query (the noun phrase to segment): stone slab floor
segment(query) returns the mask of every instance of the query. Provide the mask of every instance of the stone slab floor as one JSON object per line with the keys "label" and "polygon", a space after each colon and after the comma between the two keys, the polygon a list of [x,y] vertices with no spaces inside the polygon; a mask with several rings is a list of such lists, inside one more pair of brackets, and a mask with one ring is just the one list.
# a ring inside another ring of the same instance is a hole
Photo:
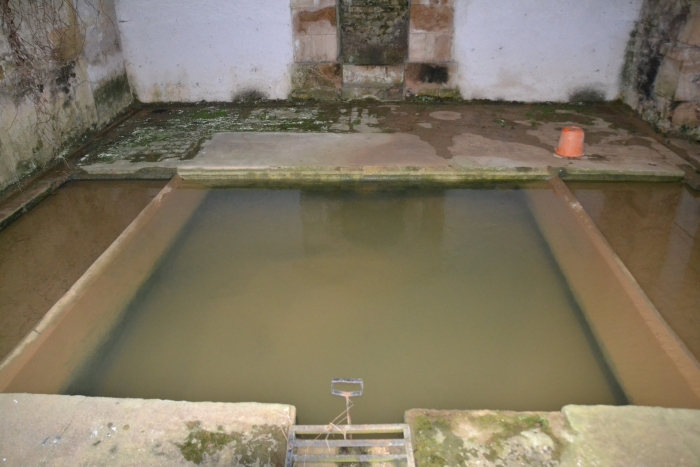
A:
{"label": "stone slab floor", "polygon": [[[247,404],[195,403],[154,400],[90,398],[78,396],[53,396],[18,394],[1,394],[0,402],[0,465],[5,466],[211,466],[238,465],[264,467],[280,467],[284,464],[287,429],[295,420],[295,407],[275,404]],[[431,411],[410,409],[404,416],[411,428],[417,467],[471,466],[624,467],[692,467],[700,465],[700,411],[641,407],[567,406],[560,412]]]}
{"label": "stone slab floor", "polygon": [[[680,140],[671,141],[655,133],[629,110],[616,104],[490,104],[468,103],[433,104],[423,103],[382,104],[376,102],[357,101],[344,103],[265,103],[254,105],[227,104],[204,106],[169,105],[144,107],[129,119],[82,150],[75,160],[77,172],[84,177],[170,177],[183,167],[191,173],[197,168],[218,167],[230,172],[255,167],[262,169],[312,167],[356,168],[365,166],[437,170],[458,173],[471,172],[482,178],[543,178],[554,168],[565,178],[592,179],[682,179],[685,166],[700,158],[699,145]],[[576,124],[586,130],[586,155],[579,160],[560,159],[553,155],[562,127]],[[289,133],[323,133],[329,136],[315,135],[321,141],[315,145],[306,138],[284,138]],[[363,147],[357,134],[368,134]],[[370,157],[356,157],[363,148]],[[259,146],[268,143],[264,151]]]}

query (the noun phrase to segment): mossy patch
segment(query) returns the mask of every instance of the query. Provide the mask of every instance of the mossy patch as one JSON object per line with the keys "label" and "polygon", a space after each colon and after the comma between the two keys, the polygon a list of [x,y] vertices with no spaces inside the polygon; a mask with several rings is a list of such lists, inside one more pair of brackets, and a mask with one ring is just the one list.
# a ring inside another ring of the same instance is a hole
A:
{"label": "mossy patch", "polygon": [[466,461],[475,457],[478,453],[468,451],[463,440],[454,434],[450,420],[444,417],[430,417],[426,415],[420,415],[414,419],[415,441],[415,456],[417,465],[421,467],[439,467],[463,465]]}
{"label": "mossy patch", "polygon": [[131,91],[128,81],[127,75],[124,73],[108,81],[99,87],[94,93],[95,104],[99,107],[105,107],[113,105],[117,102],[121,102],[126,97],[130,96]]}
{"label": "mossy patch", "polygon": [[[453,412],[427,412],[415,416],[411,422],[414,433],[416,463],[421,467],[440,467],[476,464],[483,465],[500,465],[507,461],[517,459],[520,465],[557,465],[564,447],[561,442],[554,434],[547,417],[537,414],[516,414],[498,413],[476,414]],[[545,436],[553,441],[540,445],[531,441],[533,437],[546,440]],[[461,437],[456,434],[466,429],[467,437]]]}
{"label": "mossy patch", "polygon": [[206,108],[197,111],[192,114],[190,118],[197,119],[212,119],[223,118],[228,116],[228,112],[224,109],[210,108]]}
{"label": "mossy patch", "polygon": [[216,431],[210,431],[203,429],[199,421],[191,421],[186,424],[190,432],[186,439],[181,443],[175,443],[185,459],[198,465],[203,463],[206,459],[219,456],[224,450],[228,450],[234,465],[264,467],[281,467],[284,463],[286,448],[286,438],[280,427],[268,425],[255,426],[248,432],[226,432],[222,426],[218,426]]}
{"label": "mossy patch", "polygon": [[489,414],[471,418],[470,421],[479,427],[484,430],[495,430],[486,443],[488,451],[484,456],[489,460],[493,462],[498,459],[502,451],[503,445],[506,441],[527,431],[534,430],[538,430],[545,434],[554,441],[555,447],[552,457],[558,461],[561,454],[561,444],[557,437],[552,433],[549,422],[546,418],[536,414],[528,415],[519,415],[512,417],[501,416],[494,414]]}

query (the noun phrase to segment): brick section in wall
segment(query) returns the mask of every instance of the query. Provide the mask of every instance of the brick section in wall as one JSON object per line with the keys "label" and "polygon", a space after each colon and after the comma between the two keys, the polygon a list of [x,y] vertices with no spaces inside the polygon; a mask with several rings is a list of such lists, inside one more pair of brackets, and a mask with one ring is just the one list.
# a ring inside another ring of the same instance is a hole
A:
{"label": "brick section in wall", "polygon": [[373,97],[385,101],[403,100],[404,69],[404,65],[376,66],[371,66],[351,65],[345,64],[343,67],[343,82],[342,97],[345,99],[359,99],[369,97]]}
{"label": "brick section in wall", "polygon": [[688,21],[678,37],[678,42],[666,53],[666,59],[676,70],[672,72],[676,79],[671,78],[671,88],[675,82],[675,92],[672,99],[676,103],[671,119],[673,127],[681,128],[700,127],[700,4],[696,2],[692,6]]}
{"label": "brick section in wall", "polygon": [[448,62],[452,60],[452,46],[454,27],[454,15],[453,0],[414,0],[410,9],[409,54],[409,62]]}
{"label": "brick section in wall", "polygon": [[412,0],[410,11],[409,44],[409,62],[405,67],[405,91],[407,96],[425,95],[446,98],[459,98],[459,93],[455,84],[456,65],[452,60],[452,51],[454,31],[454,0]]}
{"label": "brick section in wall", "polygon": [[293,25],[294,59],[296,63],[312,63],[337,62],[338,53],[336,0],[291,0]]}
{"label": "brick section in wall", "polygon": [[390,101],[424,95],[447,98],[459,97],[455,82],[456,65],[452,60],[452,47],[454,28],[454,0],[291,0],[293,24],[295,66],[292,71],[292,98],[325,100],[332,99],[359,99],[369,97]]}
{"label": "brick section in wall", "polygon": [[447,63],[409,63],[405,65],[405,92],[407,97],[418,96],[430,96],[444,98],[460,98],[459,92],[456,87],[456,76],[457,68],[454,62]]}
{"label": "brick section in wall", "polygon": [[335,63],[324,63],[320,64],[296,64],[292,72],[292,90],[291,97],[295,99],[332,100],[338,99],[341,95],[342,81],[342,65]]}

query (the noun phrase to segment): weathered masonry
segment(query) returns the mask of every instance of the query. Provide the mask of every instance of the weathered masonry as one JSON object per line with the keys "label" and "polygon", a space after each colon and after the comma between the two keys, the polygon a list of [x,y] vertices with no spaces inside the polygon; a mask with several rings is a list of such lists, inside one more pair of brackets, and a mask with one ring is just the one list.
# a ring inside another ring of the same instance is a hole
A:
{"label": "weathered masonry", "polygon": [[452,47],[454,31],[454,0],[319,0],[292,0],[292,8],[294,41],[293,96],[299,98],[343,98],[347,99],[373,97],[383,100],[402,100],[405,96],[426,95],[445,97],[459,96],[454,78],[456,69],[452,60]]}

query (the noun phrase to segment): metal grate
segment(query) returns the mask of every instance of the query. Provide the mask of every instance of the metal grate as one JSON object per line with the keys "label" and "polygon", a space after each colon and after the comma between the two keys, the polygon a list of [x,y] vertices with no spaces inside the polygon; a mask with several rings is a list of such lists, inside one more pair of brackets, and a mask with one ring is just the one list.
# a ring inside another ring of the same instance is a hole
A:
{"label": "metal grate", "polygon": [[[405,462],[408,467],[415,467],[410,430],[407,424],[346,425],[334,425],[297,425],[290,427],[285,467],[292,467],[296,464],[313,463],[390,462]],[[349,449],[368,448],[375,451],[382,448],[400,452],[387,454],[381,453],[371,454],[342,454],[343,448]],[[361,435],[394,434],[403,434],[403,439],[352,439],[352,434]],[[297,439],[298,435],[315,436],[315,439]],[[328,437],[342,435],[344,439],[328,439]],[[325,452],[317,452],[325,448]],[[313,452],[299,452],[304,450]]]}

